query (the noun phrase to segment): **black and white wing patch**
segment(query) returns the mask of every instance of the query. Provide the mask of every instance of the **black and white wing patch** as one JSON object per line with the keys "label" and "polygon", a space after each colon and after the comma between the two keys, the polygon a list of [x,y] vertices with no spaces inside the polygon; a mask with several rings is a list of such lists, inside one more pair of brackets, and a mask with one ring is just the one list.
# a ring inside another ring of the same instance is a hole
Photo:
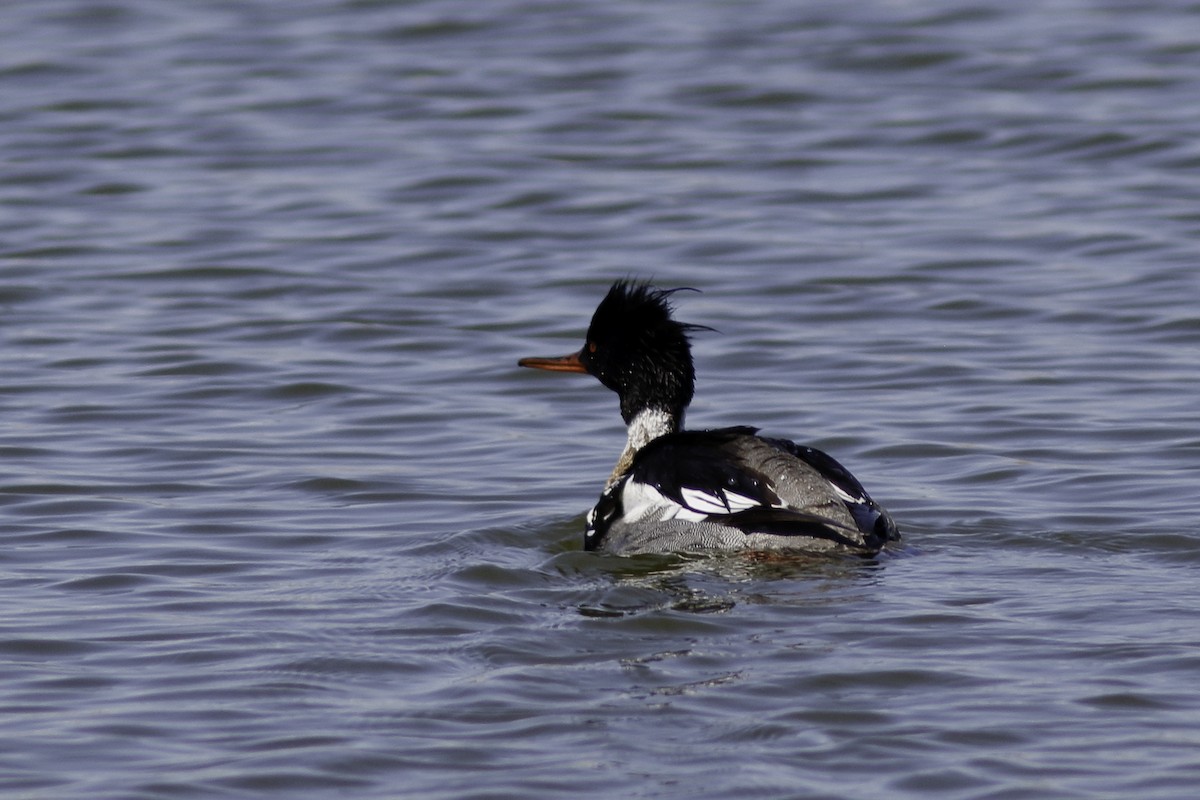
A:
{"label": "black and white wing patch", "polygon": [[[637,526],[681,522],[718,526],[747,535],[758,534],[821,539],[856,549],[875,549],[900,537],[890,516],[870,498],[859,482],[833,458],[818,450],[781,439],[758,438],[754,428],[743,427],[704,431],[685,431],[658,438],[638,452],[628,472],[606,490],[586,517],[585,550],[599,549],[610,528],[617,522]],[[832,491],[826,502],[843,504],[854,525],[816,513],[821,505],[803,509],[782,500],[768,471],[778,462],[763,453],[783,453],[804,462]]]}
{"label": "black and white wing patch", "polygon": [[[723,525],[743,532],[828,539],[851,547],[858,546],[857,531],[822,516],[792,508],[779,497],[769,476],[753,468],[739,455],[738,440],[755,434],[755,428],[738,427],[707,431],[683,432],[654,441],[639,453],[623,483],[624,512],[627,519],[677,519]],[[845,472],[854,486],[846,487],[848,496],[858,483]],[[845,489],[834,486],[840,497]]]}
{"label": "black and white wing patch", "polygon": [[746,467],[733,453],[722,446],[740,437],[754,434],[754,428],[730,428],[717,431],[683,432],[656,440],[639,452],[630,471],[630,480],[653,488],[667,500],[675,503],[698,519],[712,516],[729,515],[756,508],[782,507],[781,501],[775,493],[767,476]]}
{"label": "black and white wing patch", "polygon": [[[714,450],[711,432],[703,432],[710,442],[687,432],[656,440],[639,452],[628,473],[606,490],[586,517],[585,549],[598,549],[613,522],[650,524],[675,520],[690,522],[718,522],[736,526],[738,515],[782,506],[766,477],[749,472],[733,459],[719,457],[720,451]],[[738,428],[720,432],[716,440],[753,434],[753,428]]]}

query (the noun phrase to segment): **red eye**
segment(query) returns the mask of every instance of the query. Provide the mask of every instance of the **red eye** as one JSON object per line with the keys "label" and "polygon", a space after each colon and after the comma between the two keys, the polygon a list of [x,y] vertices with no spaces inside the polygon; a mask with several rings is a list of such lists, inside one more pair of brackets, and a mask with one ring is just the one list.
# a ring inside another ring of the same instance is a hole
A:
{"label": "red eye", "polygon": [[589,353],[595,353],[597,350],[597,346],[595,342],[588,342],[587,348]]}

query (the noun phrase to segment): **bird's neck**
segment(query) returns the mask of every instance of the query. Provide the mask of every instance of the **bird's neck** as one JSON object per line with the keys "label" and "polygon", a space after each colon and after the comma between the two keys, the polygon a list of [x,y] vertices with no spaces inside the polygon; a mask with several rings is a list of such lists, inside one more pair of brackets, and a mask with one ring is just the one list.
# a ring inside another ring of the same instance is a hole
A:
{"label": "bird's neck", "polygon": [[682,427],[683,417],[682,411],[678,413],[659,408],[647,408],[634,415],[627,425],[627,443],[606,485],[606,489],[620,479],[629,469],[637,452],[652,441],[661,436],[679,431]]}

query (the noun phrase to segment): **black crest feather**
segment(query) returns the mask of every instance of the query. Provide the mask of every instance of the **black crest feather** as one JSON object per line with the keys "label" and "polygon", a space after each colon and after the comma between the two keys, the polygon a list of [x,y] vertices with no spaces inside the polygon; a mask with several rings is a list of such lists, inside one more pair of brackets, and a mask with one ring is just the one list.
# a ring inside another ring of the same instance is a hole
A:
{"label": "black crest feather", "polygon": [[680,415],[692,399],[694,388],[694,370],[691,357],[689,334],[705,327],[679,322],[673,318],[672,295],[687,288],[661,289],[641,281],[620,280],[614,283],[594,313],[587,334],[587,342],[581,355],[590,372],[622,398],[621,413],[627,424],[637,412],[647,408],[659,407]]}

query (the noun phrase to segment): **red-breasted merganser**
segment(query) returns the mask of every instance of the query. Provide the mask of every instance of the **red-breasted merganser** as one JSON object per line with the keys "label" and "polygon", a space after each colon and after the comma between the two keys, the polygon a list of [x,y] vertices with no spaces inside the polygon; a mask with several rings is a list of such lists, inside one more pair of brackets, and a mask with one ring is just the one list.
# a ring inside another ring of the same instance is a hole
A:
{"label": "red-breasted merganser", "polygon": [[641,282],[616,281],[593,315],[582,350],[560,358],[522,358],[518,365],[552,371],[588,373],[619,395],[621,415],[628,428],[628,441],[597,504],[587,515],[584,548],[621,554],[740,550],[789,550],[875,554],[888,542],[900,539],[895,523],[847,470],[825,452],[782,439],[761,437],[751,426],[685,432],[682,417],[694,394],[694,370],[688,333],[704,327],[674,321],[669,297],[677,290],[661,290]]}

